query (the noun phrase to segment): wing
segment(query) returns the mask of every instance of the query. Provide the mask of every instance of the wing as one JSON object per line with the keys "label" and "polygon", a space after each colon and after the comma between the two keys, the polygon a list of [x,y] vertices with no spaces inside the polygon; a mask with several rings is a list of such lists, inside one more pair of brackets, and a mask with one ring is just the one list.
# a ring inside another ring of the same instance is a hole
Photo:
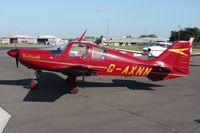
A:
{"label": "wing", "polygon": [[200,52],[196,53],[191,52],[193,53],[189,54],[193,57],[194,56],[200,56]]}
{"label": "wing", "polygon": [[68,75],[81,76],[85,75],[86,76],[97,75],[98,70],[89,68],[88,67],[80,66],[72,66],[68,67],[59,69],[57,69],[55,71],[63,73],[64,75]]}
{"label": "wing", "polygon": [[148,55],[149,55],[149,52],[142,51],[138,51],[125,49],[116,48],[114,49],[120,52],[124,52],[128,54],[131,53],[135,54],[133,55],[135,56]]}
{"label": "wing", "polygon": [[139,54],[147,54],[149,53],[141,51],[129,50],[125,49],[115,48],[115,50],[125,52],[127,52]]}

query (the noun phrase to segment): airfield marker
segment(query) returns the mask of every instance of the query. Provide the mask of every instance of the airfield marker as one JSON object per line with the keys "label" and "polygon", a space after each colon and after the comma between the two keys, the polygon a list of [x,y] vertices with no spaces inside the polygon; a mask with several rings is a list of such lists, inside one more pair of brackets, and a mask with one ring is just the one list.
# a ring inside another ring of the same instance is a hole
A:
{"label": "airfield marker", "polygon": [[0,107],[0,133],[2,133],[4,129],[7,124],[7,123],[11,117],[11,115],[7,113],[4,109]]}

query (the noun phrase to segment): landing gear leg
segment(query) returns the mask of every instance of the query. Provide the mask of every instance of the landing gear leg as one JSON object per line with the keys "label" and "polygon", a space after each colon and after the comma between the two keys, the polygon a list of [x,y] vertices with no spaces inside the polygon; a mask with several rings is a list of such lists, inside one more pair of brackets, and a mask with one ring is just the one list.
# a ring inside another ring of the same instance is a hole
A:
{"label": "landing gear leg", "polygon": [[35,70],[34,77],[30,82],[29,85],[31,90],[32,89],[36,89],[38,87],[38,83],[37,79],[40,75],[41,74],[41,70],[37,70],[36,72]]}
{"label": "landing gear leg", "polygon": [[70,89],[69,93],[72,94],[77,94],[78,93],[78,89],[77,85],[76,76],[68,76],[68,78],[66,80],[67,85],[69,85]]}

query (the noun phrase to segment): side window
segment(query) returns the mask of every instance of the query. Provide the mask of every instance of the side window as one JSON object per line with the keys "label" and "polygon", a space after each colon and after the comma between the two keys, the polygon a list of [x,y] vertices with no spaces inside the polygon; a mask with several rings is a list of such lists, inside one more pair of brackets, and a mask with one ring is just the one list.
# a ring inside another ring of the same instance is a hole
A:
{"label": "side window", "polygon": [[69,55],[70,57],[74,57],[85,58],[88,56],[89,48],[89,47],[84,45],[78,44],[73,44],[70,50]]}
{"label": "side window", "polygon": [[166,48],[167,48],[171,45],[166,44]]}
{"label": "side window", "polygon": [[92,54],[92,59],[103,60],[105,57],[107,52],[105,50],[98,48],[93,47]]}

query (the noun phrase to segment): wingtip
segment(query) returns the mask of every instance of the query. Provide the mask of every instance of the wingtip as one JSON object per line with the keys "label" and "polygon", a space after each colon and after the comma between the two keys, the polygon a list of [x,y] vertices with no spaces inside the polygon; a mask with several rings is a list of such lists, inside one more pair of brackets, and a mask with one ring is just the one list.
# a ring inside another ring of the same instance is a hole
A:
{"label": "wingtip", "polygon": [[190,46],[194,41],[194,37],[191,37],[189,41],[190,42]]}

